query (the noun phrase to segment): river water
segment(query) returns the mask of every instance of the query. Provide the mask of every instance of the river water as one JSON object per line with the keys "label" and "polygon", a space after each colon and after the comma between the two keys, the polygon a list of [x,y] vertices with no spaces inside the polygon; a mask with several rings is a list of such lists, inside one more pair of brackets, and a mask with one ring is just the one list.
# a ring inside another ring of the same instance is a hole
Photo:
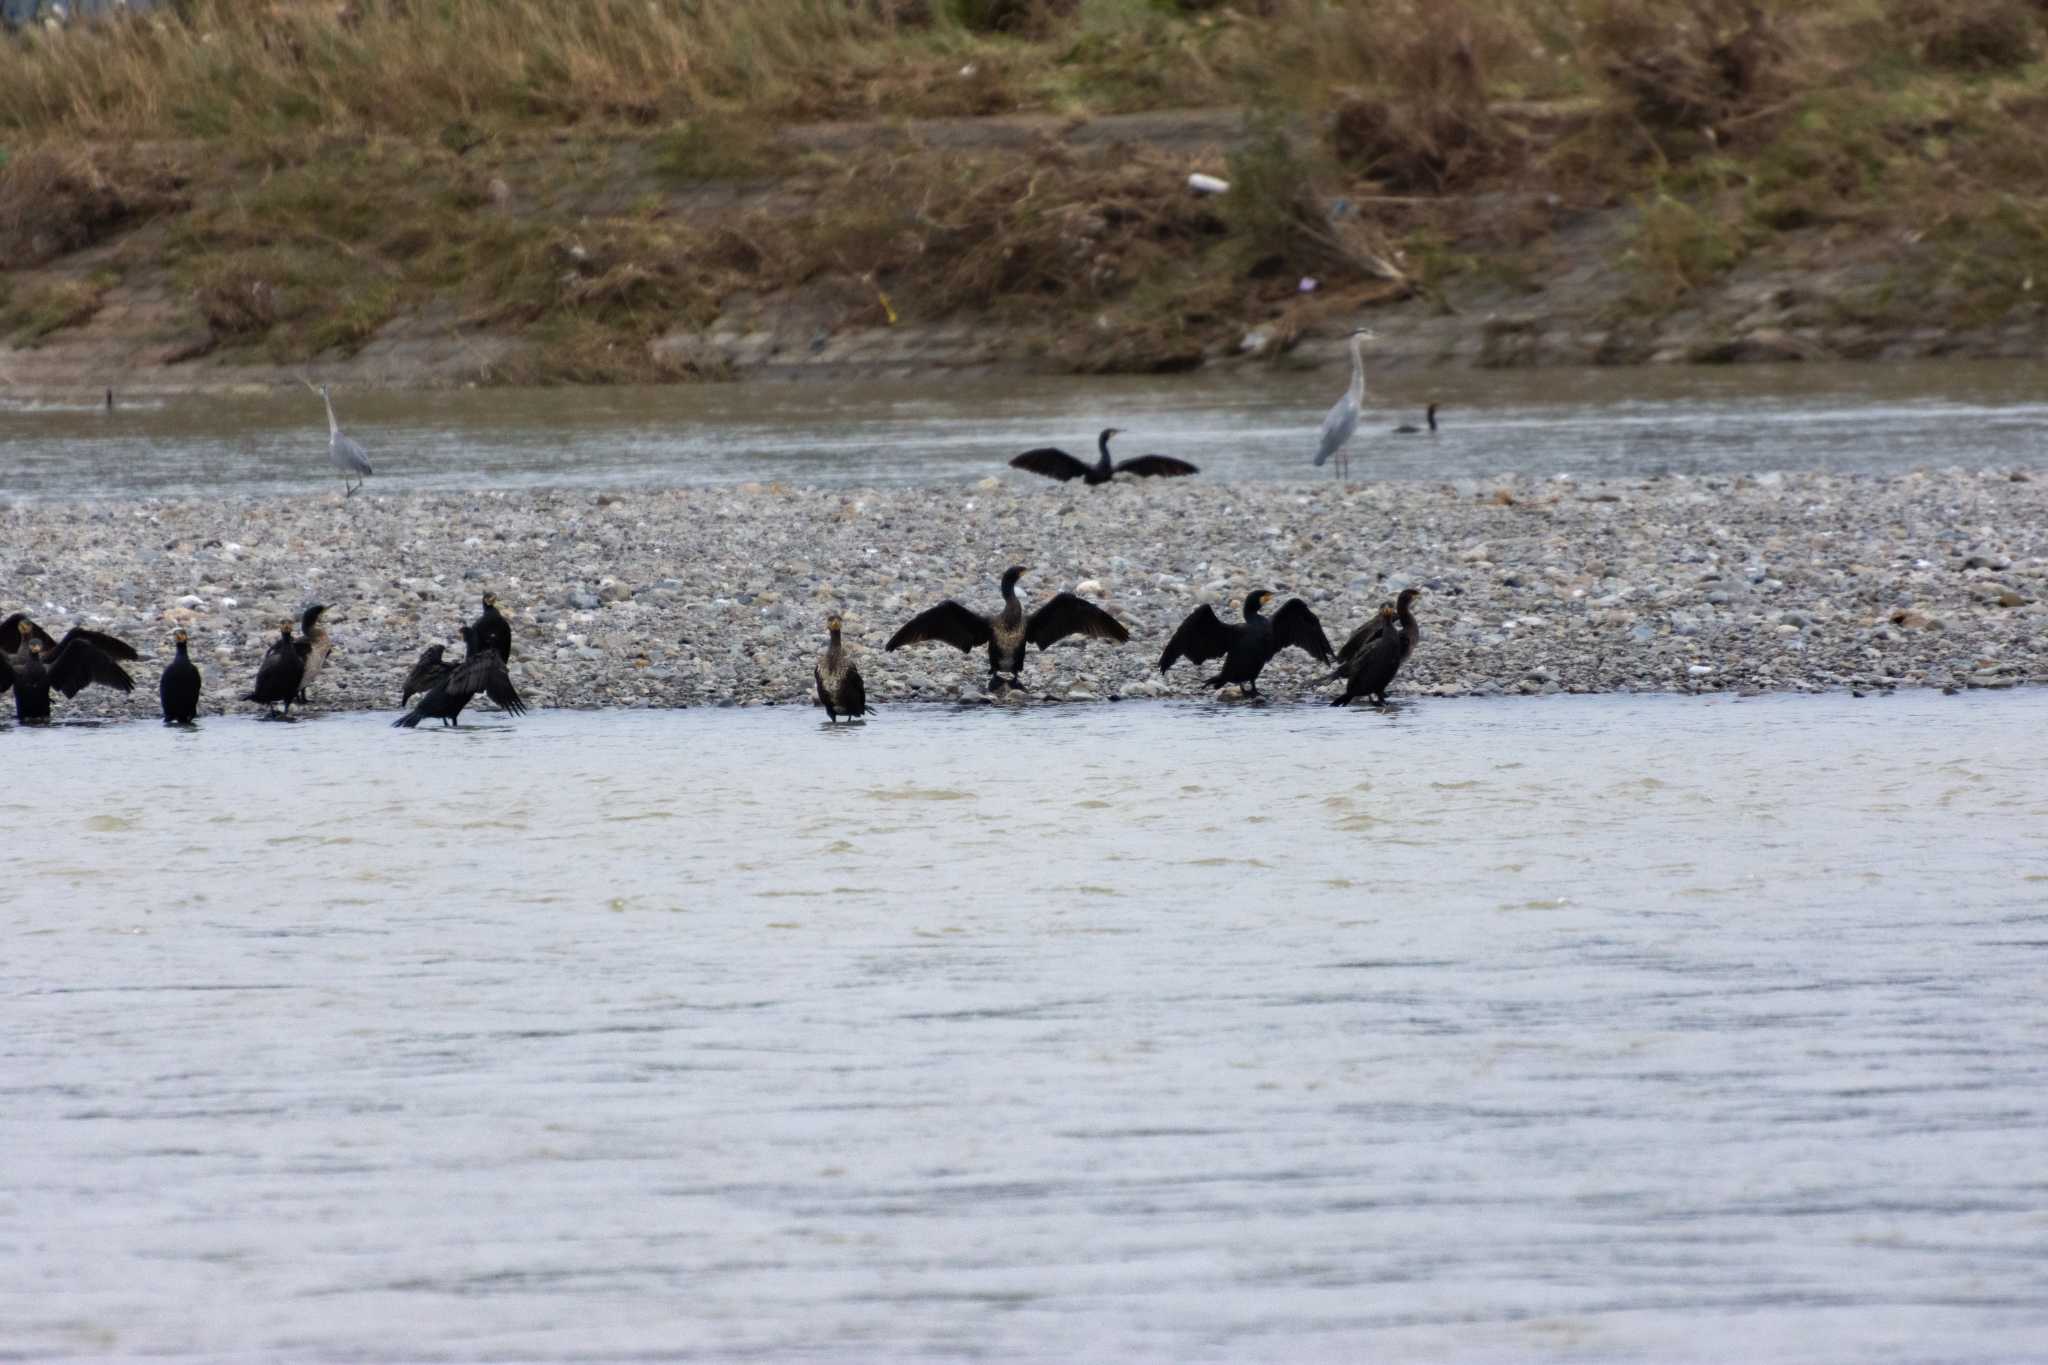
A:
{"label": "river water", "polygon": [[[1260,370],[1215,376],[1099,379],[964,378],[932,381],[338,394],[341,422],[372,454],[374,491],[539,486],[667,486],[759,480],[862,486],[964,482],[994,474],[1026,480],[1003,463],[1022,449],[1051,443],[1092,460],[1100,427],[1128,429],[1113,448],[1119,456],[1158,451],[1193,460],[1210,479],[1307,479],[1322,416],[1344,387],[1343,370]],[[1351,451],[1356,478],[1487,478],[1507,472],[1585,477],[1812,469],[1893,473],[1924,466],[2048,466],[2048,413],[2037,364],[1950,364],[1395,373],[1374,382],[1370,410]],[[0,402],[0,498],[275,492],[337,485],[326,459],[326,419],[317,395],[294,390],[246,395],[121,399],[111,414],[83,394],[78,402]],[[1396,422],[1417,423],[1430,396],[1446,404],[1437,438],[1390,436]]]}
{"label": "river water", "polygon": [[0,1355],[307,1359],[1783,1360],[2040,1360],[2048,1328],[2048,694],[1414,701],[1386,715],[1309,705],[902,706],[835,732],[801,709],[545,714],[451,731],[393,732],[379,716],[57,728],[0,735],[18,780],[0,788],[7,1028],[0,1035]]}

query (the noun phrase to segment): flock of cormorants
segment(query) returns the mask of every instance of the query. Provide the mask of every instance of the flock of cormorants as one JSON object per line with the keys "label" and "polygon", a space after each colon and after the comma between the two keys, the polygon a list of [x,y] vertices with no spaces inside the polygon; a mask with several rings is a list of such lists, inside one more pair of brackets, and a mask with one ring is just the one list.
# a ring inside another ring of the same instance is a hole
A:
{"label": "flock of cormorants", "polygon": [[[1220,657],[1222,666],[1202,683],[1213,690],[1234,685],[1247,697],[1259,696],[1257,678],[1274,656],[1291,646],[1336,667],[1319,682],[1345,682],[1335,706],[1363,697],[1383,706],[1388,687],[1420,637],[1411,606],[1419,591],[1411,586],[1379,610],[1335,651],[1309,604],[1293,597],[1268,616],[1275,594],[1261,589],[1245,596],[1240,624],[1225,623],[1206,603],[1189,614],[1174,632],[1158,662],[1162,676],[1182,658],[1200,666]],[[922,643],[945,643],[966,652],[987,648],[990,692],[1021,689],[1027,644],[1042,650],[1070,636],[1121,644],[1131,639],[1127,628],[1101,607],[1071,592],[1060,592],[1027,614],[1016,590],[1025,566],[1010,566],[1001,577],[1002,607],[986,615],[950,599],[915,615],[889,638],[886,651]],[[21,612],[0,621],[0,638],[20,641],[12,654],[0,647],[0,693],[13,690],[17,720],[23,725],[49,723],[53,689],[70,699],[93,684],[131,693],[135,682],[120,665],[141,659],[133,646],[112,635],[75,625],[59,642]],[[439,642],[424,649],[402,685],[400,707],[411,707],[393,725],[410,729],[431,718],[455,727],[464,708],[481,692],[508,715],[527,711],[510,677],[511,630],[492,593],[485,593],[477,620],[460,628],[466,656],[451,662]],[[242,700],[264,706],[266,719],[289,720],[292,705],[304,703],[332,648],[321,604],[313,604],[296,623],[284,619]],[[843,621],[836,611],[827,617],[828,643],[813,665],[816,694],[830,721],[861,718],[870,711],[864,681],[842,636]],[[165,724],[190,725],[196,720],[203,679],[189,655],[189,633],[180,627],[173,635],[174,656],[162,671],[158,690]]]}
{"label": "flock of cormorants", "polygon": [[[1278,651],[1291,646],[1337,668],[1319,681],[1346,683],[1335,706],[1364,697],[1378,705],[1420,636],[1411,608],[1418,590],[1408,587],[1333,652],[1318,617],[1297,597],[1265,616],[1275,594],[1260,589],[1244,597],[1241,623],[1227,624],[1206,604],[1189,614],[1171,636],[1158,663],[1162,676],[1183,657],[1198,666],[1220,657],[1221,668],[1202,682],[1212,689],[1235,685],[1244,696],[1258,696],[1257,677]],[[1001,576],[1002,607],[989,616],[949,599],[912,617],[889,638],[886,651],[921,643],[945,643],[966,652],[987,648],[990,692],[1020,688],[1027,644],[1042,650],[1069,637],[1125,644],[1130,631],[1104,609],[1070,592],[1060,592],[1027,615],[1015,589],[1026,568],[1012,565]],[[75,626],[59,641],[18,612],[0,623],[0,695],[12,689],[20,724],[48,723],[53,689],[71,698],[92,684],[131,693],[135,684],[120,664],[141,659],[134,647],[109,634]],[[394,725],[410,729],[431,718],[456,727],[463,709],[480,692],[510,715],[527,711],[510,678],[511,631],[492,594],[484,593],[482,615],[460,629],[466,657],[451,663],[438,642],[424,650],[403,684],[400,706],[412,706]],[[291,706],[305,701],[333,646],[316,603],[295,623],[285,619],[242,700],[264,706],[266,718],[289,720]],[[1099,458],[1091,464],[1053,446],[1029,450],[1009,460],[1013,467],[1062,481],[1101,485],[1119,476],[1178,477],[1198,473],[1195,464],[1155,453],[1113,461],[1109,442],[1120,430],[1106,427],[1098,437]],[[863,680],[842,635],[842,618],[835,612],[827,618],[828,644],[814,664],[815,691],[831,722],[862,717],[870,710]],[[159,689],[165,724],[192,724],[197,715],[202,678],[188,651],[188,632],[179,628]],[[1361,344],[1373,334],[1360,328],[1351,334],[1352,383],[1323,422],[1315,465],[1339,455],[1358,425],[1364,386]],[[340,429],[326,385],[318,386],[329,422],[329,457],[350,496],[372,472],[366,450]],[[1427,432],[1436,433],[1436,402],[1426,410]],[[1424,429],[1402,424],[1394,432],[1417,435]]]}

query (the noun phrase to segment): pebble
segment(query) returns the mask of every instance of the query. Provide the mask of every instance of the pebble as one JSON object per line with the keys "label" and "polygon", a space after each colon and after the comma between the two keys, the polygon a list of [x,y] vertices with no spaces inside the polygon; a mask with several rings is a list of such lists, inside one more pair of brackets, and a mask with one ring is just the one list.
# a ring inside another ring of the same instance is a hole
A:
{"label": "pebble", "polygon": [[[489,588],[513,622],[513,678],[533,706],[808,704],[825,611],[839,609],[874,699],[985,700],[986,657],[929,644],[887,654],[879,646],[906,617],[949,596],[985,612],[998,606],[997,574],[1010,562],[1032,565],[1020,588],[1028,605],[1077,589],[1125,622],[1133,640],[1029,652],[1024,700],[1206,696],[1205,669],[1183,663],[1162,680],[1155,661],[1179,620],[1206,601],[1229,621],[1254,587],[1309,600],[1335,644],[1406,584],[1419,584],[1423,643],[1393,692],[1438,696],[1679,690],[1818,691],[1879,677],[1892,686],[2004,687],[2048,680],[2048,481],[2013,482],[2005,473],[1923,472],[1898,477],[1789,472],[1778,479],[1555,481],[1510,476],[1462,483],[1040,485],[997,479],[966,487],[813,490],[769,485],[603,493],[391,494],[19,503],[0,506],[0,570],[27,609],[53,631],[81,622],[128,637],[145,655],[130,696],[88,688],[60,715],[149,716],[172,625],[187,625],[207,675],[206,711],[235,707],[280,619],[325,601],[337,648],[314,691],[314,709],[386,709],[420,649],[435,641],[454,646]],[[1321,695],[1318,664],[1291,650],[1268,666],[1260,689],[1276,699]]]}

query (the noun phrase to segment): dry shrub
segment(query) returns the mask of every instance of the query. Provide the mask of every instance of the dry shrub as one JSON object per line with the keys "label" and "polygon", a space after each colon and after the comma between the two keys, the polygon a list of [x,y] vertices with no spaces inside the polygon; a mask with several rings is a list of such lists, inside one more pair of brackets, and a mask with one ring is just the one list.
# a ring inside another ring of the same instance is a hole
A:
{"label": "dry shrub", "polygon": [[1034,35],[1043,35],[1078,14],[1081,0],[952,0],[952,9],[958,21],[971,31]]}
{"label": "dry shrub", "polygon": [[1165,158],[1118,148],[1082,156],[1051,148],[1032,155],[926,153],[904,159],[878,155],[856,158],[816,190],[807,213],[755,211],[713,230],[692,259],[788,289],[826,277],[884,280],[890,293],[928,317],[963,310],[1010,306],[1027,299],[1103,298],[1114,294],[1190,239],[1220,236],[1224,227],[1207,206],[1185,193],[1183,169]]}
{"label": "dry shrub", "polygon": [[224,340],[242,340],[265,334],[278,319],[276,291],[266,278],[229,270],[200,285],[195,292],[195,303],[213,337]]}
{"label": "dry shrub", "polygon": [[2035,14],[2039,0],[1971,0],[1961,4],[1946,0],[1899,0],[1894,9],[1894,19],[1914,40],[1928,64],[1961,71],[1989,72],[2015,70],[2035,61],[2039,54],[2040,31]]}
{"label": "dry shrub", "polygon": [[176,179],[164,172],[108,171],[88,155],[40,146],[0,164],[0,261],[12,267],[34,266],[98,243],[142,221],[183,204]]}
{"label": "dry shrub", "polygon": [[1713,129],[1760,106],[1778,93],[1787,54],[1784,35],[1757,0],[1601,0],[1586,30],[1587,49],[1606,78],[1627,101],[1633,118],[1654,131]]}

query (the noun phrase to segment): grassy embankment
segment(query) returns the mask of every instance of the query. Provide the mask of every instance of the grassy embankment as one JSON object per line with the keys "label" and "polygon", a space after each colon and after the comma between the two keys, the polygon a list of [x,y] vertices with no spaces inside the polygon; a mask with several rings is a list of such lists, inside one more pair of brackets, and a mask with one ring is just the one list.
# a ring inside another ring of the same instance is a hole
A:
{"label": "grassy embankment", "polygon": [[[508,381],[662,378],[650,338],[711,323],[741,299],[805,297],[841,325],[968,316],[1022,329],[1053,362],[1076,368],[1168,367],[1261,323],[1281,337],[1380,297],[1544,288],[1544,245],[1565,221],[1595,209],[1625,210],[1623,306],[1640,314],[1679,309],[1750,259],[1875,262],[1825,305],[1854,316],[1964,325],[1994,320],[2048,284],[2048,0],[1356,0],[756,0],[299,4],[188,0],[150,16],[0,37],[0,319],[0,342],[27,346],[90,318],[106,293],[138,274],[162,277],[217,352],[288,363],[352,350],[400,315],[440,315],[452,329],[518,333],[540,343]],[[1142,152],[942,146],[889,138],[824,152],[779,131],[820,120],[1123,112],[1247,108],[1253,126],[1221,170],[1237,190],[1213,201],[1180,192],[1186,160]],[[1304,300],[1293,286],[1306,273],[1327,286]]]}

